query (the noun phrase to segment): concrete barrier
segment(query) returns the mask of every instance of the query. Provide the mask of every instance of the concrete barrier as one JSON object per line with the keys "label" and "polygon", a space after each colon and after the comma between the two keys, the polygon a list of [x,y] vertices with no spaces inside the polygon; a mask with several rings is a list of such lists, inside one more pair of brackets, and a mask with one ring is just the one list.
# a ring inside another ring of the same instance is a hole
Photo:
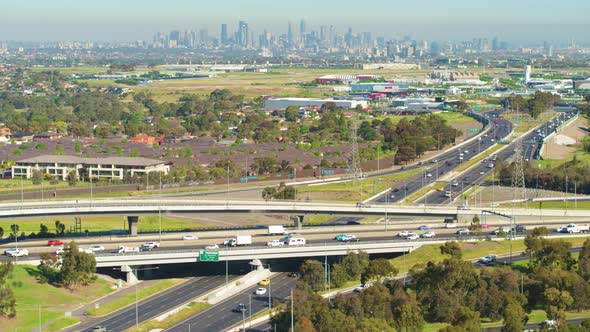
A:
{"label": "concrete barrier", "polygon": [[226,299],[231,296],[241,292],[246,289],[255,285],[262,280],[271,277],[272,273],[267,269],[259,269],[253,271],[238,279],[234,281],[228,285],[209,295],[207,299],[207,303],[214,305]]}

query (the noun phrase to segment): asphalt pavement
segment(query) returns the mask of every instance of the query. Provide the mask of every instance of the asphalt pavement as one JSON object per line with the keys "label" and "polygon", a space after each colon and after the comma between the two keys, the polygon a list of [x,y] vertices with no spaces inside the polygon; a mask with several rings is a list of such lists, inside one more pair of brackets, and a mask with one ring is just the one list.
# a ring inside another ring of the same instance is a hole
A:
{"label": "asphalt pavement", "polygon": [[[257,285],[249,288],[242,292],[233,296],[218,304],[205,310],[194,316],[165,331],[176,332],[184,332],[189,331],[189,324],[191,332],[196,332],[223,331],[242,322],[250,316],[253,316],[262,311],[268,308],[268,290],[270,287],[273,304],[276,300],[283,301],[289,297],[291,291],[295,286],[296,279],[288,276],[288,273],[282,273],[273,277],[269,286],[265,286],[267,293],[263,295],[255,295],[256,288],[262,287]],[[245,305],[247,310],[242,313],[231,311],[241,303]]]}

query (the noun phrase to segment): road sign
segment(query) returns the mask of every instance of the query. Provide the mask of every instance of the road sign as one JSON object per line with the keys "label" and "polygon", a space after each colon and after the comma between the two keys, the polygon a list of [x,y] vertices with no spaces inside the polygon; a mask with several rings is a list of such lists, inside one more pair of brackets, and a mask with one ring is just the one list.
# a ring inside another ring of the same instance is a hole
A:
{"label": "road sign", "polygon": [[516,116],[514,119],[515,122],[517,122],[521,121],[521,117],[520,116]]}
{"label": "road sign", "polygon": [[218,262],[219,260],[219,252],[217,251],[209,251],[201,250],[199,254],[199,261],[204,262]]}
{"label": "road sign", "polygon": [[477,133],[480,131],[477,129],[470,129],[470,133]]}

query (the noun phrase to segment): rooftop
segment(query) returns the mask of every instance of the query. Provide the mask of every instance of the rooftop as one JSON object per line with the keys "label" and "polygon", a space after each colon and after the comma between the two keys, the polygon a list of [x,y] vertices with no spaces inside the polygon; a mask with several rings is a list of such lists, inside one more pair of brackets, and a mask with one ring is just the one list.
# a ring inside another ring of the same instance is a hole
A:
{"label": "rooftop", "polygon": [[93,164],[139,166],[151,166],[166,163],[165,161],[140,157],[116,157],[94,158],[84,158],[75,156],[59,155],[42,155],[40,156],[34,157],[17,161],[17,163],[55,163],[78,164]]}

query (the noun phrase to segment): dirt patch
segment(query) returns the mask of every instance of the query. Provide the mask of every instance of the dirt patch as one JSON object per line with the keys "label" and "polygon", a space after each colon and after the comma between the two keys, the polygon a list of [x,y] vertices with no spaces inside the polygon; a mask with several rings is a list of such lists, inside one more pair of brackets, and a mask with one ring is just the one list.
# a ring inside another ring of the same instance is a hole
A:
{"label": "dirt patch", "polygon": [[460,143],[469,138],[475,135],[477,135],[477,133],[470,133],[471,129],[476,129],[479,131],[478,132],[482,130],[483,126],[481,123],[474,120],[474,121],[469,122],[465,123],[450,123],[451,126],[459,131],[461,134],[456,140],[457,143]]}
{"label": "dirt patch", "polygon": [[553,136],[547,140],[542,152],[543,157],[547,159],[565,159],[578,149],[581,141],[587,135],[588,121],[585,117],[579,117],[574,121],[572,122],[564,128],[556,135]]}

